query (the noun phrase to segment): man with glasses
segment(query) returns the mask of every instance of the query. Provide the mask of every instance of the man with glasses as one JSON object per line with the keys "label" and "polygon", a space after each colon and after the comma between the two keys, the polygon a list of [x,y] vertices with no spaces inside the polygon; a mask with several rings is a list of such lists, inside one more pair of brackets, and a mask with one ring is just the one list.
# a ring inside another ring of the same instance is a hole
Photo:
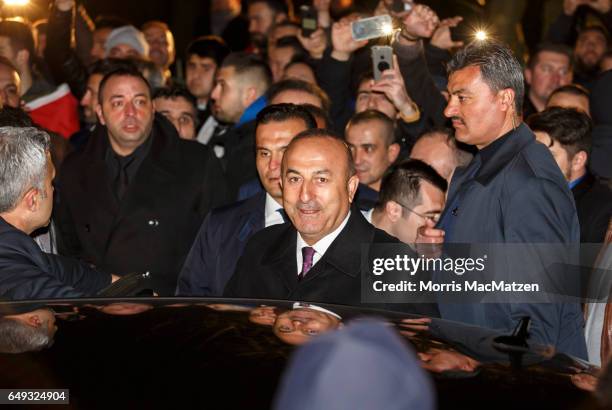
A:
{"label": "man with glasses", "polygon": [[434,226],[438,220],[441,212],[444,208],[447,183],[433,168],[419,160],[411,159],[403,162],[392,168],[382,180],[379,203],[374,209],[365,213],[366,218],[376,227],[408,244],[414,244],[417,236],[417,232],[419,228],[427,225]]}

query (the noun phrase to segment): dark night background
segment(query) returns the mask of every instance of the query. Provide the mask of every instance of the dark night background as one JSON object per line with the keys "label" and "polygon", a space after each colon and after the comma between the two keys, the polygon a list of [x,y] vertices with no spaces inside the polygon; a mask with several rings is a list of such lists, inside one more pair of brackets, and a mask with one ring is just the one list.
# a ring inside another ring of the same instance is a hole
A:
{"label": "dark night background", "polygon": [[[131,22],[139,28],[144,22],[154,19],[165,21],[170,27],[173,32],[176,41],[177,57],[180,59],[187,44],[196,36],[210,34],[209,29],[208,12],[212,0],[77,0],[77,3],[84,5],[93,19],[99,15],[115,15]],[[459,38],[472,32],[474,27],[487,26],[486,21],[487,7],[483,7],[479,4],[483,0],[418,0],[418,2],[430,5],[443,18],[459,15],[464,16],[464,22],[454,36]],[[555,0],[528,0],[525,14],[522,20],[524,36],[528,48],[539,42],[542,32],[541,5]],[[8,17],[16,15],[23,15],[32,21],[45,17],[50,4],[52,0],[30,0],[31,4],[26,9],[5,7],[2,14]],[[353,0],[359,9],[373,9],[378,0]],[[296,3],[312,2],[310,0],[292,0]],[[243,13],[246,9],[245,4],[246,0],[242,0],[243,4]],[[489,3],[508,0],[488,0]],[[509,38],[507,42],[511,43]]]}

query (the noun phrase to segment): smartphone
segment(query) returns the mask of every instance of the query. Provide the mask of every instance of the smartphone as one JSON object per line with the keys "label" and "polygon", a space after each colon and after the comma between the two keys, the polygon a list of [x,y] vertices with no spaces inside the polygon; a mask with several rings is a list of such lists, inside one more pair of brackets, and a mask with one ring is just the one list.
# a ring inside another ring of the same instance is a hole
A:
{"label": "smartphone", "polygon": [[352,38],[357,41],[366,40],[381,37],[388,36],[393,33],[393,25],[391,16],[387,15],[378,16],[362,19],[351,23]]}
{"label": "smartphone", "polygon": [[393,51],[392,47],[388,46],[373,46],[371,49],[374,79],[377,81],[380,80],[383,71],[393,68]]}
{"label": "smartphone", "polygon": [[317,14],[313,7],[307,5],[303,5],[300,7],[301,27],[302,35],[305,37],[310,37],[312,33],[316,31],[318,27],[318,23]]}
{"label": "smartphone", "polygon": [[407,11],[411,11],[412,9],[412,5],[411,3],[407,3],[402,0],[393,0],[391,10],[396,13],[406,12]]}

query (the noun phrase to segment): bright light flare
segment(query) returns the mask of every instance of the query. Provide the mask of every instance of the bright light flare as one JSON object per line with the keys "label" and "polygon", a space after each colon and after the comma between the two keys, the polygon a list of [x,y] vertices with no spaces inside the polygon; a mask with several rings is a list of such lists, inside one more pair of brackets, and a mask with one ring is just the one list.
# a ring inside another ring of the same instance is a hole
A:
{"label": "bright light flare", "polygon": [[381,26],[381,29],[384,34],[385,35],[389,35],[393,34],[394,31],[393,26],[392,24],[383,24],[385,25]]}
{"label": "bright light flare", "polygon": [[488,35],[486,31],[482,30],[477,30],[474,35],[475,39],[479,41],[485,41],[488,39]]}
{"label": "bright light flare", "polygon": [[29,0],[4,0],[4,4],[7,6],[25,6],[29,4]]}

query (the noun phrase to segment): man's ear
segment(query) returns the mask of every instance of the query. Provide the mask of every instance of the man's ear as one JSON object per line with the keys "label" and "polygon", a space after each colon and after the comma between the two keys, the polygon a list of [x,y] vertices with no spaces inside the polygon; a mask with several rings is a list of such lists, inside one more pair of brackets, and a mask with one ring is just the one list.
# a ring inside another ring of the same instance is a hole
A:
{"label": "man's ear", "polygon": [[349,202],[352,203],[357,190],[359,185],[359,180],[357,176],[358,175],[354,175],[349,178],[348,183]]}
{"label": "man's ear", "polygon": [[19,70],[23,70],[25,68],[29,68],[30,60],[30,54],[28,50],[27,49],[23,49],[19,51],[18,51],[15,58],[15,62]]}
{"label": "man's ear", "polygon": [[580,171],[584,168],[586,167],[588,159],[588,154],[584,151],[579,151],[579,152],[575,154],[571,161],[571,167],[573,171]]}
{"label": "man's ear", "polygon": [[277,24],[285,21],[288,19],[287,14],[280,12],[278,14],[277,12],[274,18],[274,23]]}
{"label": "man's ear", "polygon": [[98,119],[102,125],[106,125],[103,115],[101,106],[98,102],[98,104],[96,104],[96,108],[95,108]]}
{"label": "man's ear", "polygon": [[243,98],[243,102],[245,109],[251,105],[258,97],[257,88],[254,86],[249,86],[245,88]]}
{"label": "man's ear", "polygon": [[500,93],[503,111],[507,111],[514,110],[515,104],[515,94],[513,90],[508,88],[507,89],[501,90]]}
{"label": "man's ear", "polygon": [[395,163],[400,152],[400,145],[397,143],[392,143],[388,148],[388,159],[391,164]]}
{"label": "man's ear", "polygon": [[400,205],[394,201],[389,200],[385,205],[385,212],[388,218],[393,222],[397,222],[402,216],[402,209],[401,205]]}
{"label": "man's ear", "polygon": [[39,192],[37,188],[31,187],[24,195],[22,201],[28,211],[32,212],[36,212],[40,205],[39,196]]}
{"label": "man's ear", "polygon": [[40,327],[43,323],[43,321],[38,314],[32,313],[31,313],[26,316],[25,321],[28,325],[33,327],[36,328]]}
{"label": "man's ear", "polygon": [[524,73],[525,80],[528,85],[531,85],[532,79],[532,70],[529,68],[525,68]]}

